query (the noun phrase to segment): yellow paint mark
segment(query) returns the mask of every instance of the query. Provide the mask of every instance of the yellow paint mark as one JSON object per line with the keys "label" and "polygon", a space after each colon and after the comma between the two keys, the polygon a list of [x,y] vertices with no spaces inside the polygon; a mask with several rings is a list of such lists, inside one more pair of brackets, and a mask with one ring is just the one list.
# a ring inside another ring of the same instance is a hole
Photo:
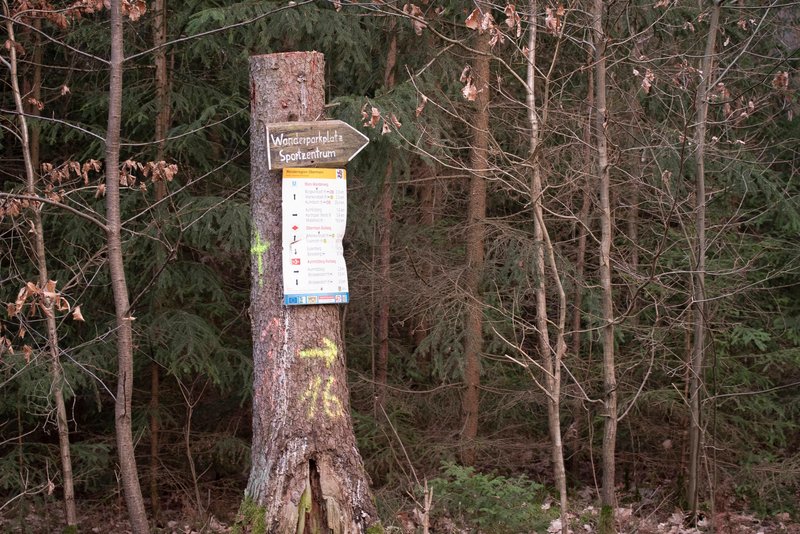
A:
{"label": "yellow paint mark", "polygon": [[334,382],[334,377],[330,376],[327,381],[325,389],[323,393],[323,406],[325,411],[328,416],[334,418],[342,416],[344,413],[341,401],[339,399],[335,394],[331,393],[331,388]]}
{"label": "yellow paint mark", "polygon": [[330,367],[336,360],[338,354],[338,350],[335,343],[327,338],[323,338],[323,342],[324,348],[312,348],[300,351],[299,355],[304,358],[322,358],[325,362],[327,367]]}
{"label": "yellow paint mark", "polygon": [[256,256],[257,261],[258,279],[259,287],[263,287],[263,275],[264,267],[263,262],[264,254],[270,249],[270,242],[266,240],[262,243],[260,234],[254,225],[253,230],[254,242],[251,248],[251,253]]}
{"label": "yellow paint mark", "polygon": [[316,377],[311,381],[301,397],[301,403],[308,403],[306,414],[308,419],[313,419],[317,412],[318,403],[320,399],[320,392],[322,392],[322,407],[326,415],[331,418],[336,418],[341,417],[344,413],[342,402],[332,390],[335,380],[333,376],[329,376],[326,381],[324,389],[322,389],[322,377]]}
{"label": "yellow paint mark", "polygon": [[315,377],[308,386],[301,397],[301,402],[309,401],[309,405],[307,411],[307,417],[310,419],[314,419],[322,381],[321,377]]}

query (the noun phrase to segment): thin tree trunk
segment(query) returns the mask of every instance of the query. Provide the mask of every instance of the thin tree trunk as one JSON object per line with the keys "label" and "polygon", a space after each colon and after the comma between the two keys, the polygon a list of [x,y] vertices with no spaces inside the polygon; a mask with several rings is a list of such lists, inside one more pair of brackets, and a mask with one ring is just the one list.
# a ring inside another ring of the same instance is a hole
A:
{"label": "thin tree trunk", "polygon": [[[41,30],[41,19],[37,18],[33,21],[34,32],[33,32],[35,45],[33,56],[33,61],[34,67],[32,85],[30,89],[33,97],[36,101],[41,102],[42,73],[43,53]],[[40,126],[37,120],[29,126],[30,134],[30,153],[34,172],[40,167]],[[29,110],[29,114],[39,116],[40,112],[37,106],[32,105]]]}
{"label": "thin tree trunk", "polygon": [[[54,302],[49,298],[45,300],[47,337],[51,368],[51,389],[56,407],[56,416],[63,483],[65,518],[68,530],[77,531],[77,522],[67,414],[63,393],[64,378],[60,360],[60,352],[57,327],[54,311]],[[26,183],[27,195],[36,196],[36,178],[35,167],[39,162],[33,158],[33,151],[19,85],[16,48],[12,45],[9,49],[10,70],[13,97],[18,115],[20,136],[26,175]],[[38,271],[39,287],[44,289],[49,282],[42,220],[40,211],[34,206],[30,211],[34,229],[35,264]],[[33,92],[33,97],[39,100],[41,87],[41,64],[37,61]],[[14,29],[7,3],[4,3],[8,39],[13,43],[15,39]],[[38,159],[38,131],[34,142]],[[42,57],[40,52],[37,45],[37,56]]]}
{"label": "thin tree trunk", "polygon": [[[465,392],[462,402],[464,422],[462,434],[462,460],[465,465],[473,465],[476,458],[475,440],[478,432],[480,374],[480,363],[483,344],[483,308],[480,287],[483,275],[486,205],[486,183],[488,168],[490,80],[490,53],[489,34],[478,35],[475,47],[477,53],[472,71],[477,92],[475,103],[475,112],[471,119],[473,135],[471,145],[469,198],[468,202],[467,227],[465,292],[468,303],[465,322],[464,345],[465,360],[464,365]],[[491,10],[491,5],[479,2],[481,10]]]}
{"label": "thin tree trunk", "polygon": [[[431,234],[435,220],[435,208],[437,200],[437,184],[432,169],[420,161],[417,167],[420,171],[415,176],[422,181],[418,188],[420,211],[419,225],[427,229],[424,233],[424,244],[427,253],[431,252],[432,243]],[[431,350],[419,348],[430,333],[431,324],[428,316],[430,308],[426,305],[416,320],[414,328],[414,344],[417,356],[417,364],[423,377],[430,378],[431,370]],[[424,284],[429,286],[433,275],[433,267],[429,254],[420,266],[420,274]]]}
{"label": "thin tree trunk", "polygon": [[[391,156],[387,163],[381,195],[381,205],[379,235],[379,276],[381,283],[379,295],[379,307],[378,330],[379,345],[378,356],[376,363],[376,381],[377,389],[375,397],[376,415],[381,411],[377,408],[383,407],[385,401],[389,356],[389,327],[391,294],[390,283],[391,243],[391,230],[393,214],[393,169]],[[387,92],[395,85],[395,68],[397,56],[397,34],[395,30],[396,18],[391,18],[389,29],[391,35],[384,80],[384,88]]]}
{"label": "thin tree trunk", "polygon": [[150,363],[150,392],[151,396],[149,405],[150,415],[150,457],[149,490],[152,518],[154,524],[158,524],[160,513],[160,500],[158,488],[158,482],[160,467],[159,445],[160,433],[160,366],[156,360]]}
{"label": "thin tree trunk", "polygon": [[[164,160],[164,147],[170,119],[169,83],[166,56],[166,49],[162,47],[166,43],[167,33],[166,0],[156,0],[154,6],[154,40],[153,44],[157,49],[154,55],[156,99],[157,115],[155,125],[155,138],[157,145],[156,161]],[[150,402],[150,458],[149,491],[154,524],[158,522],[160,511],[160,501],[158,489],[158,477],[160,470],[159,448],[160,432],[160,364],[154,360],[150,366],[151,375],[150,386],[151,395]],[[160,203],[166,196],[166,181],[160,180],[154,183],[156,203]],[[156,216],[162,215],[165,211],[161,208],[156,211]]]}
{"label": "thin tree trunk", "polygon": [[698,490],[700,475],[700,460],[702,416],[701,409],[702,383],[706,346],[705,334],[707,317],[705,285],[706,253],[706,227],[705,223],[706,207],[705,180],[705,140],[707,123],[709,82],[712,77],[713,59],[721,9],[721,0],[715,0],[713,4],[708,35],[701,68],[701,78],[697,88],[695,100],[696,121],[695,132],[695,191],[696,199],[695,222],[696,241],[695,246],[695,265],[693,277],[693,299],[694,328],[689,398],[691,415],[689,432],[690,452],[688,499],[691,517],[696,518],[698,503]]}
{"label": "thin tree trunk", "polygon": [[[629,197],[629,205],[627,221],[627,236],[631,247],[628,259],[628,271],[635,276],[639,269],[639,243],[640,205],[641,192],[647,160],[647,148],[641,148],[640,150],[632,152],[631,158],[632,178],[628,183]],[[635,94],[638,89],[638,85],[634,84],[631,96],[631,130],[644,131],[643,127],[637,126],[643,119],[644,113],[641,104]],[[636,341],[636,332],[639,322],[639,308],[636,291],[630,287],[628,293],[630,300],[630,325],[633,332],[633,340]],[[635,136],[631,136],[630,141],[635,147],[638,142]]]}
{"label": "thin tree trunk", "polygon": [[605,36],[603,28],[603,16],[604,4],[603,0],[594,0],[592,13],[595,56],[595,100],[597,110],[595,120],[595,136],[597,155],[597,168],[600,202],[601,239],[599,261],[599,269],[602,292],[602,324],[604,392],[605,411],[602,460],[603,468],[601,503],[603,508],[601,516],[600,529],[603,533],[615,532],[614,516],[615,496],[615,452],[617,428],[617,390],[615,361],[613,301],[611,275],[611,260],[612,226],[610,202],[610,178],[607,143],[607,133],[608,113],[606,99],[606,81]]}
{"label": "thin tree trunk", "polygon": [[116,321],[118,368],[118,379],[115,403],[116,435],[122,485],[132,530],[136,534],[150,532],[138,477],[132,433],[133,345],[130,307],[121,242],[120,189],[119,171],[122,94],[123,41],[122,26],[121,0],[111,0],[110,7],[111,38],[110,77],[108,123],[106,142],[106,205],[108,258],[115,309]]}
{"label": "thin tree trunk", "polygon": [[[536,104],[535,84],[537,43],[537,28],[535,22],[530,25],[528,44],[527,87],[526,101],[530,132],[530,162],[532,167],[531,186],[531,197],[534,215],[534,245],[536,320],[539,350],[544,367],[548,410],[548,426],[551,439],[554,481],[559,492],[562,533],[568,532],[566,477],[560,419],[561,375],[561,363],[566,347],[564,330],[566,315],[566,301],[544,219],[543,212],[543,184],[540,160],[541,126]],[[557,323],[555,350],[551,348],[546,284],[547,274],[545,255],[548,261],[558,296],[559,317]],[[536,20],[538,5],[537,0],[531,0],[529,10],[530,21]],[[542,109],[542,116],[546,115],[546,109]]]}
{"label": "thin tree trunk", "polygon": [[[364,533],[377,519],[368,478],[357,450],[350,413],[339,309],[333,305],[283,306],[281,230],[281,173],[269,171],[266,148],[266,124],[294,119],[310,122],[324,110],[324,57],[315,51],[253,56],[250,60],[251,103],[251,203],[254,239],[265,245],[254,251],[251,266],[251,314],[254,350],[253,433],[251,473],[240,512],[243,530],[253,527],[267,533],[306,532]],[[263,277],[258,270],[259,259],[263,266]]]}
{"label": "thin tree trunk", "polygon": [[583,289],[582,284],[585,272],[589,216],[591,204],[591,197],[590,193],[592,186],[590,179],[592,175],[591,170],[593,166],[591,162],[592,142],[591,137],[594,102],[593,72],[589,71],[588,75],[587,104],[588,113],[583,136],[585,150],[584,154],[587,170],[585,174],[587,182],[582,185],[582,203],[578,218],[577,228],[578,232],[578,242],[576,256],[576,284],[573,300],[571,351],[576,357],[580,355],[581,343],[581,321]]}
{"label": "thin tree trunk", "polygon": [[209,382],[207,378],[197,397],[194,396],[194,388],[197,378],[190,387],[186,387],[183,383],[178,380],[178,386],[183,396],[186,407],[186,424],[184,428],[184,450],[189,466],[195,500],[195,506],[200,519],[205,523],[206,517],[206,513],[201,498],[196,466],[191,445],[192,420],[195,407],[201,398]]}
{"label": "thin tree trunk", "polygon": [[379,239],[379,273],[380,287],[379,291],[378,342],[378,352],[375,377],[376,384],[375,401],[376,414],[380,413],[380,407],[384,406],[388,376],[389,346],[389,326],[391,291],[389,285],[391,254],[391,235],[393,192],[392,179],[392,161],[390,160],[387,165],[381,193]]}
{"label": "thin tree trunk", "polygon": [[[583,133],[585,166],[586,164],[585,182],[582,186],[582,203],[577,225],[578,241],[575,265],[575,284],[573,300],[571,327],[572,331],[570,351],[578,362],[581,358],[581,333],[582,299],[585,286],[584,277],[585,273],[589,216],[592,201],[590,193],[592,189],[592,120],[594,109],[593,71],[589,69],[587,88],[587,115]],[[568,446],[571,453],[571,474],[574,479],[579,479],[581,454],[581,430],[583,419],[582,407],[583,402],[577,393],[569,404],[573,421],[567,433],[570,437]],[[580,380],[576,373],[575,379]]]}

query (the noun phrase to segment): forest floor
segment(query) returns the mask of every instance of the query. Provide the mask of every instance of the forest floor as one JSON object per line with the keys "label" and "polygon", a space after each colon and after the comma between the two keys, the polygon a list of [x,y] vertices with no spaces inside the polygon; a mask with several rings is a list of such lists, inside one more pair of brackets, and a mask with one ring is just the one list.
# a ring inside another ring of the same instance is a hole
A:
{"label": "forest floor", "polygon": [[[618,532],[624,534],[800,534],[800,522],[785,512],[761,519],[752,513],[728,511],[716,514],[713,527],[710,518],[703,518],[695,529],[684,526],[684,514],[678,510],[665,510],[663,506],[650,506],[646,504],[636,507],[623,507],[615,509]],[[218,534],[231,532],[241,495],[229,493],[215,498],[209,508],[210,512],[201,520],[188,500],[171,502],[173,507],[162,511],[158,527],[152,531],[158,534]],[[61,532],[62,527],[60,503],[51,500],[25,503],[24,510],[19,506],[9,507],[0,514],[0,533],[53,534]],[[131,532],[122,503],[78,502],[79,509],[83,512],[79,518],[81,533],[112,534],[127,534]],[[446,510],[437,510],[431,519],[430,534],[496,534],[489,530],[482,530],[461,524],[459,518],[451,517]],[[595,532],[599,511],[596,505],[576,502],[571,503],[576,513],[570,514],[571,534],[591,534]],[[413,534],[422,533],[419,514],[411,510],[399,513],[393,518],[385,518],[387,534]],[[552,534],[561,532],[559,519],[551,522],[549,528],[514,534]],[[543,507],[552,506],[546,502]]]}

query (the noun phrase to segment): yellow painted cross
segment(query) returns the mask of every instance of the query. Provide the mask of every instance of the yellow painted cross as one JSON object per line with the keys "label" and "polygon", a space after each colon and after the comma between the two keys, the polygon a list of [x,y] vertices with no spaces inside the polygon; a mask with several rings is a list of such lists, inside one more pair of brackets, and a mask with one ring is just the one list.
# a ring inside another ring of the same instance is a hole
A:
{"label": "yellow painted cross", "polygon": [[263,287],[263,255],[269,250],[270,242],[266,241],[262,243],[260,234],[254,226],[253,233],[255,242],[251,248],[251,253],[256,255],[257,261],[259,287]]}
{"label": "yellow painted cross", "polygon": [[326,364],[326,367],[330,367],[335,361],[338,354],[338,350],[334,342],[327,338],[323,338],[323,348],[312,348],[300,351],[299,353],[300,357],[307,358],[320,358],[324,360]]}

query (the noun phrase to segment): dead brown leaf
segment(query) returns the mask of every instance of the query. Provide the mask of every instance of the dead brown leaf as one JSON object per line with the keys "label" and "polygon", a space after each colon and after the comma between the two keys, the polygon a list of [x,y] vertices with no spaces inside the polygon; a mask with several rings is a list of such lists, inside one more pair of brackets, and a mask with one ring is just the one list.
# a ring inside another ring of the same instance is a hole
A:
{"label": "dead brown leaf", "polygon": [[481,14],[479,9],[475,8],[465,21],[465,24],[468,29],[478,30],[480,26]]}
{"label": "dead brown leaf", "polygon": [[470,101],[475,101],[477,94],[477,88],[473,83],[470,75],[466,80],[466,84],[462,90],[462,94],[464,98]]}
{"label": "dead brown leaf", "polygon": [[427,103],[428,99],[428,97],[423,94],[422,93],[420,102],[415,110],[415,117],[419,117],[423,111]]}
{"label": "dead brown leaf", "polygon": [[555,9],[548,7],[545,10],[545,25],[549,33],[556,35],[559,34],[562,28],[562,19],[565,14],[565,9],[562,4]]}
{"label": "dead brown leaf", "polygon": [[470,76],[471,67],[470,65],[466,65],[462,71],[462,72],[459,79],[462,83],[466,82],[467,80]]}
{"label": "dead brown leaf", "polygon": [[44,108],[44,104],[40,101],[32,97],[27,97],[27,102],[41,112]]}
{"label": "dead brown leaf", "polygon": [[14,354],[14,350],[10,340],[4,336],[0,336],[0,356],[6,351],[13,355]]}
{"label": "dead brown leaf", "polygon": [[502,32],[498,28],[494,27],[489,31],[491,32],[490,47],[494,47],[498,43],[502,44],[505,38]]}
{"label": "dead brown leaf", "polygon": [[424,19],[424,14],[420,8],[416,4],[404,4],[403,12],[412,17],[411,22],[416,35],[421,35],[423,30],[428,26],[422,19]]}
{"label": "dead brown leaf", "polygon": [[[381,117],[381,114],[378,108],[367,103],[366,102],[362,108],[362,118],[365,121],[362,126],[368,127],[375,128],[377,125]],[[366,112],[366,108],[369,104],[371,108],[371,112]]]}
{"label": "dead brown leaf", "polygon": [[649,94],[652,85],[655,80],[655,76],[652,70],[648,68],[646,71],[642,81],[641,86],[645,93]]}
{"label": "dead brown leaf", "polygon": [[520,37],[522,33],[521,22],[521,18],[513,4],[508,4],[505,8],[504,12],[507,17],[505,22],[510,31],[516,27],[516,36]]}
{"label": "dead brown leaf", "polygon": [[122,0],[122,11],[123,15],[128,17],[133,22],[138,21],[145,13],[147,9],[146,1],[142,0]]}
{"label": "dead brown leaf", "polygon": [[787,91],[789,87],[789,75],[788,71],[777,72],[772,81],[772,86],[776,89],[780,91]]}
{"label": "dead brown leaf", "polygon": [[481,33],[494,29],[495,23],[492,14],[488,11],[482,15],[479,33]]}

